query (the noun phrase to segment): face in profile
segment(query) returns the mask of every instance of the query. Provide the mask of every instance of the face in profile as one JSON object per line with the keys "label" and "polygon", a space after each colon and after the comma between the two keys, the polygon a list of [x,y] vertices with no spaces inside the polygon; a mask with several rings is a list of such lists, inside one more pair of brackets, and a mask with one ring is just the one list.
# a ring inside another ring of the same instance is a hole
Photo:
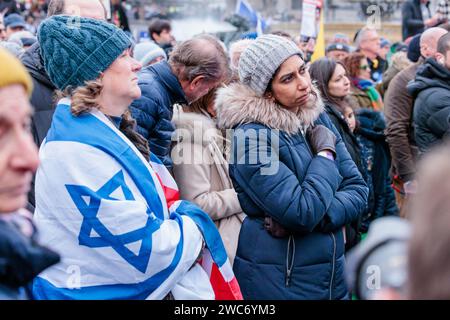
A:
{"label": "face in profile", "polygon": [[138,61],[131,57],[131,53],[129,49],[127,49],[118,57],[102,75],[102,82],[103,86],[102,95],[115,97],[115,99],[123,101],[132,101],[139,98],[141,95],[141,91],[138,85],[138,78],[137,73],[142,67]]}
{"label": "face in profile", "polygon": [[0,214],[13,212],[25,206],[33,173],[36,171],[38,164],[38,153],[30,131],[31,114],[32,110],[25,90],[22,85],[11,85],[0,89]]}
{"label": "face in profile", "polygon": [[366,58],[365,58],[360,61],[359,72],[359,77],[360,79],[371,80],[371,72],[369,64]]}

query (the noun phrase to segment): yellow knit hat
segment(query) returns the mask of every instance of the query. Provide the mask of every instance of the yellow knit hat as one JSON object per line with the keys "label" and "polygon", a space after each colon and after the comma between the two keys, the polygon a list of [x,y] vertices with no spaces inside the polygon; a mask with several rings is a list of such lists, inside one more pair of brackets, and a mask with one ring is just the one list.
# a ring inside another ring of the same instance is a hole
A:
{"label": "yellow knit hat", "polygon": [[0,88],[10,85],[15,84],[22,84],[26,90],[30,97],[32,92],[33,87],[31,78],[25,68],[20,61],[11,54],[4,49],[0,47]]}

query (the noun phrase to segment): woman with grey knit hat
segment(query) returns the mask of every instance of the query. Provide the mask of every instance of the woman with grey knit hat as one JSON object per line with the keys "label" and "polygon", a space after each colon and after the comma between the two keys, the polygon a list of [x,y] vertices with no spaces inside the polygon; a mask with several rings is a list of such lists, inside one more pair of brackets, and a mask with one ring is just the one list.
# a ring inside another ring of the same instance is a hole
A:
{"label": "woman with grey knit hat", "polygon": [[[86,18],[63,16],[54,16],[41,23],[38,34],[44,65],[51,80],[64,96],[57,105],[49,132],[40,149],[41,164],[36,175],[36,209],[34,218],[41,231],[41,242],[62,253],[62,262],[39,275],[33,284],[33,296],[38,299],[160,299],[170,296],[179,299],[214,299],[214,292],[207,273],[197,262],[203,247],[211,248],[210,240],[214,240],[214,251],[210,250],[214,263],[217,250],[222,249],[220,257],[227,257],[219,233],[206,213],[193,205],[176,199],[176,185],[163,165],[150,153],[147,141],[133,130],[134,122],[129,113],[128,106],[141,95],[136,76],[142,65],[130,56],[131,41],[122,30],[107,22]],[[208,234],[208,239],[203,239],[203,233]],[[230,264],[228,274],[232,274]]]}
{"label": "woman with grey knit hat", "polygon": [[345,299],[349,296],[344,277],[344,242],[343,227],[363,213],[366,205],[368,190],[355,164],[351,159],[340,136],[324,112],[324,106],[317,89],[311,82],[302,54],[292,41],[278,36],[265,35],[258,38],[242,53],[239,65],[240,82],[219,90],[216,101],[216,107],[218,123],[221,128],[232,129],[233,146],[230,172],[242,209],[249,216],[244,220],[240,233],[238,247],[234,263],[234,270],[245,299]]}

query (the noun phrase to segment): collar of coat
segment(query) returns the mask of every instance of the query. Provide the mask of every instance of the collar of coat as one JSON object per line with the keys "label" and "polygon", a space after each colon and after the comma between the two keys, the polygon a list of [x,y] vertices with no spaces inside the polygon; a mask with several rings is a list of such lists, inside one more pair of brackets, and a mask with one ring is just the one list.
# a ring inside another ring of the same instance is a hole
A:
{"label": "collar of coat", "polygon": [[[182,136],[184,141],[185,137],[189,137],[189,142],[206,145],[214,140],[220,139],[220,133],[218,130],[215,122],[209,115],[192,112],[185,112],[180,105],[174,105],[174,112],[172,121],[176,128],[177,132],[177,137]],[[187,130],[186,135],[183,134],[184,130]]]}
{"label": "collar of coat", "polygon": [[217,95],[215,103],[218,127],[222,129],[229,129],[247,123],[258,123],[266,126],[272,129],[280,130],[292,135],[311,126],[314,122],[324,110],[324,105],[322,99],[318,90],[314,84],[312,86],[312,93],[306,105],[296,113],[287,110],[276,102],[257,95],[252,89],[245,85],[238,83],[234,83],[226,87],[219,89]]}
{"label": "collar of coat", "polygon": [[154,64],[149,67],[157,74],[161,81],[170,93],[170,97],[172,102],[172,104],[177,103],[186,104],[187,100],[181,85],[178,79],[171,69],[167,61],[163,60],[164,61]]}

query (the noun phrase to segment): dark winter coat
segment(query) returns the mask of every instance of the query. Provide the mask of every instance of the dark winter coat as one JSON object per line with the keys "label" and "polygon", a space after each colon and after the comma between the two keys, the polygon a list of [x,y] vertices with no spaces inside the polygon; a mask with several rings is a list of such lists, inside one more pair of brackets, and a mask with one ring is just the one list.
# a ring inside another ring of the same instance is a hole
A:
{"label": "dark winter coat", "polygon": [[119,3],[112,6],[112,20],[116,26],[127,32],[130,32],[130,29],[127,15],[122,3]]}
{"label": "dark winter coat", "polygon": [[371,72],[371,78],[374,83],[377,84],[381,83],[383,79],[383,75],[386,70],[388,69],[388,65],[387,61],[378,56],[377,55],[376,61],[374,61],[368,58],[367,59]]}
{"label": "dark winter coat", "polygon": [[167,167],[172,168],[172,162],[169,155],[172,135],[175,129],[171,121],[173,114],[173,105],[176,103],[187,103],[182,87],[177,78],[173,73],[169,65],[166,61],[161,61],[142,70],[139,75],[139,83],[142,93],[141,97],[133,102],[130,107],[133,117],[137,120],[138,132],[148,140],[151,152],[155,154]]}
{"label": "dark winter coat", "polygon": [[357,139],[351,131],[347,123],[343,114],[339,110],[336,106],[325,103],[325,110],[331,121],[341,136],[346,147],[352,159],[357,166],[360,172],[362,172],[362,168],[359,145]]}
{"label": "dark winter coat", "polygon": [[357,111],[357,117],[358,125],[355,131],[361,150],[361,156],[364,168],[364,178],[369,188],[369,194],[368,209],[362,220],[362,231],[366,232],[370,223],[375,219],[385,216],[394,215],[398,215],[398,209],[396,204],[394,191],[391,185],[391,179],[389,173],[391,160],[388,146],[384,135],[385,125],[385,121],[381,112],[366,109],[362,109]]}
{"label": "dark winter coat", "polygon": [[[363,173],[363,167],[360,155],[361,151],[357,139],[351,131],[346,121],[344,116],[337,108],[337,107],[329,104],[325,104],[325,110],[331,121],[341,136],[346,147],[352,159],[355,163],[358,169],[361,174]],[[360,219],[359,219],[346,226],[346,251],[350,249],[356,245],[361,239],[360,230]]]}
{"label": "dark winter coat", "polygon": [[[31,130],[35,143],[39,147],[46,136],[51,124],[55,106],[54,94],[56,89],[50,80],[45,70],[41,56],[39,43],[35,43],[25,52],[21,59],[22,62],[31,76],[32,78],[34,88],[30,101],[34,108],[34,112],[31,119]],[[34,178],[32,184],[29,194],[29,204],[34,207],[35,206],[34,185]]]}
{"label": "dark winter coat", "polygon": [[[219,90],[216,102],[218,125],[222,128],[234,128],[230,174],[242,208],[249,215],[244,221],[240,234],[238,248],[234,264],[234,271],[245,299],[347,299],[347,290],[344,278],[344,251],[343,226],[358,218],[364,212],[368,190],[356,166],[350,157],[340,136],[325,113],[319,114],[324,106],[311,98],[308,109],[317,104],[315,115],[310,110],[309,117],[288,111],[270,100],[259,97],[247,87],[237,83]],[[337,161],[313,154],[307,140],[303,134],[304,124],[313,121],[316,125],[321,124],[332,130],[337,137]],[[288,237],[275,238],[265,230],[263,225],[266,214],[292,232]],[[249,142],[242,145],[242,136]]]}
{"label": "dark winter coat", "polygon": [[410,37],[423,32],[425,27],[424,22],[424,17],[422,16],[421,3],[420,5],[421,0],[408,0],[403,4],[402,9],[402,39],[405,40]]}
{"label": "dark winter coat", "polygon": [[0,218],[0,300],[7,299],[16,299],[31,298],[23,295],[21,291],[40,273],[47,268],[59,262],[60,258],[58,254],[38,244],[35,231],[31,230],[31,236],[26,235],[24,229],[22,230],[21,226],[33,226],[31,220],[15,214],[5,214],[5,216]]}
{"label": "dark winter coat", "polygon": [[449,137],[450,131],[450,70],[439,64],[434,58],[428,58],[425,62],[417,71],[416,79],[408,85],[408,92],[415,98],[414,109],[414,120],[415,136],[417,144],[421,153],[425,152],[434,145]]}
{"label": "dark winter coat", "polygon": [[31,76],[34,86],[32,95],[30,101],[34,108],[34,113],[32,117],[32,133],[37,146],[39,146],[45,138],[50,127],[54,111],[55,105],[54,93],[56,88],[50,80],[45,70],[41,56],[39,43],[35,43],[25,52],[21,59],[22,62]]}
{"label": "dark winter coat", "polygon": [[21,14],[20,13],[19,7],[18,5],[16,1],[17,0],[2,0],[4,1],[0,1],[0,13],[4,13],[4,15],[5,17],[13,13]]}

